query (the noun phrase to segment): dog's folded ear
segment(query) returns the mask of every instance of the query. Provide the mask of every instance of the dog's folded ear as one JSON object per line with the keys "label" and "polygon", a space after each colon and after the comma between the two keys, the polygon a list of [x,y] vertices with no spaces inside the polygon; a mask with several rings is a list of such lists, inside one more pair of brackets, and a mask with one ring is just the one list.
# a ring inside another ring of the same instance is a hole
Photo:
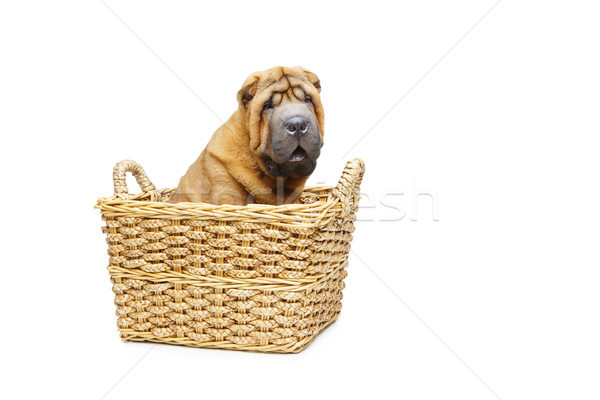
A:
{"label": "dog's folded ear", "polygon": [[247,78],[242,87],[239,91],[237,96],[239,104],[245,107],[249,101],[253,99],[256,93],[258,82],[260,78],[257,74],[253,74]]}
{"label": "dog's folded ear", "polygon": [[321,86],[320,81],[317,75],[308,70],[303,68],[303,71],[308,79],[319,92],[321,91]]}

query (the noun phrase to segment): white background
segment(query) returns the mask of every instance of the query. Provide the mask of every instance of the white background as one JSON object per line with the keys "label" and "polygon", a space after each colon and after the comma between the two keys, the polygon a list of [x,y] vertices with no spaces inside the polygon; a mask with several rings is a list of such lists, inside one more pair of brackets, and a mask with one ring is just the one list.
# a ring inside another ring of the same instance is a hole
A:
{"label": "white background", "polygon": [[[600,39],[599,9],[593,1],[495,1],[315,2],[108,1],[4,2],[0,6],[0,115],[2,184],[2,385],[3,398],[119,399],[134,398],[253,398],[552,399],[598,399],[600,395],[599,175]],[[311,182],[336,183],[346,159],[360,155],[366,162],[363,205],[353,247],[341,318],[299,355],[274,355],[123,343],[118,338],[99,212],[92,208],[97,197],[112,194],[111,167],[124,157],[138,160],[158,187],[173,187],[219,125],[236,109],[235,94],[248,74],[277,65],[303,65],[320,75],[326,116],[325,147]]]}

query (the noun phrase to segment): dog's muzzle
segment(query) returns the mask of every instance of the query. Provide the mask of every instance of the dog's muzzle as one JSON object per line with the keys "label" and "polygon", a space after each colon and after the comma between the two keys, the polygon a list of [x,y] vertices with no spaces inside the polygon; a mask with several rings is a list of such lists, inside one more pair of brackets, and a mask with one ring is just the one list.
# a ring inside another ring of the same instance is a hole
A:
{"label": "dog's muzzle", "polygon": [[320,152],[322,142],[316,117],[304,105],[296,105],[286,108],[279,113],[274,114],[269,124],[271,152],[265,158],[265,167],[272,176],[280,176],[301,177],[310,175],[314,171]]}

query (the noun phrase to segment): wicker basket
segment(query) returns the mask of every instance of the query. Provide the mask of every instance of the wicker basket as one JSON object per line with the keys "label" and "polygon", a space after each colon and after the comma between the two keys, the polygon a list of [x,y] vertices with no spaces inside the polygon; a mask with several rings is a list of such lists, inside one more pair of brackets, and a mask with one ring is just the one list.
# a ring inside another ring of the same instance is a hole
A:
{"label": "wicker basket", "polygon": [[[156,190],[139,165],[133,161],[121,161],[114,168],[114,196],[99,199],[96,205],[101,211],[107,237],[110,275],[115,295],[120,336],[125,341],[150,341],[200,347],[289,353],[301,351],[339,315],[347,263],[364,168],[363,160],[355,159],[348,162],[336,188],[324,186],[306,187],[297,204],[277,206],[252,204],[247,206],[215,205],[200,203],[164,204],[175,189]],[[136,195],[128,194],[125,178],[126,172],[132,172],[144,192]]]}

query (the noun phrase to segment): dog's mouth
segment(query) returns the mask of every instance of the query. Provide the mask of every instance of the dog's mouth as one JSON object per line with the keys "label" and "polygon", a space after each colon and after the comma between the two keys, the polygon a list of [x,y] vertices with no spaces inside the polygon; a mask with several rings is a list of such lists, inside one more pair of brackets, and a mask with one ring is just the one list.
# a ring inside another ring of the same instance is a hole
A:
{"label": "dog's mouth", "polygon": [[297,177],[310,175],[316,166],[316,162],[310,158],[302,147],[298,146],[295,149],[285,162],[281,163],[277,163],[269,157],[265,157],[264,160],[266,169],[272,176],[286,176]]}
{"label": "dog's mouth", "polygon": [[290,156],[288,160],[288,162],[297,162],[301,161],[306,157],[306,153],[304,149],[302,147],[298,146]]}

